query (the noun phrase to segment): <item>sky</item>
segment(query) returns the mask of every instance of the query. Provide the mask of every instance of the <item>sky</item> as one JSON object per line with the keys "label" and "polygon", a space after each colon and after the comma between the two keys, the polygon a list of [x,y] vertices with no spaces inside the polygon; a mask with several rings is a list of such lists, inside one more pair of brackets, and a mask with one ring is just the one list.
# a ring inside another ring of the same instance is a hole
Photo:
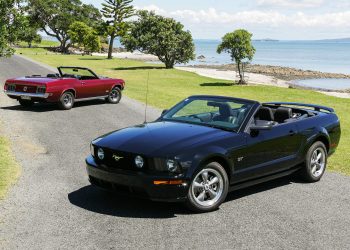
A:
{"label": "sky", "polygon": [[[242,28],[249,30],[253,35],[253,39],[263,39],[268,38],[286,40],[309,40],[343,38],[350,38],[350,0],[173,0],[134,0],[133,5],[138,9],[142,9],[153,10],[157,13],[169,17],[171,17],[184,24],[186,30],[190,30],[194,38],[199,39],[220,39],[225,33],[234,31],[235,29]],[[82,0],[82,2],[92,4],[99,8],[104,0]]]}

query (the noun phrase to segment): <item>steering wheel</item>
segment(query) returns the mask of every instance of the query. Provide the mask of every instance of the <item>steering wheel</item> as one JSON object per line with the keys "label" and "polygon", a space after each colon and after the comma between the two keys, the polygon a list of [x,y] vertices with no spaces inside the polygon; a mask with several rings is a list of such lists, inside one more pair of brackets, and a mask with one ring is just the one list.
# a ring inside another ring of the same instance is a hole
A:
{"label": "steering wheel", "polygon": [[190,115],[189,118],[194,118],[200,120],[202,122],[204,121],[199,117],[196,115]]}

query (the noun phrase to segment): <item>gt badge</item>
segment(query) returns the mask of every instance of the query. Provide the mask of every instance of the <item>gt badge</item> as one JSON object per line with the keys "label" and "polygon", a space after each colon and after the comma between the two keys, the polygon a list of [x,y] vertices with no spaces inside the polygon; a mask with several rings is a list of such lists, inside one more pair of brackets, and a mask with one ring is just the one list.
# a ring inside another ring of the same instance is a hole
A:
{"label": "gt badge", "polygon": [[118,161],[124,158],[125,157],[120,157],[114,154],[113,154],[112,158],[116,161]]}
{"label": "gt badge", "polygon": [[239,162],[241,162],[244,158],[245,157],[240,157],[236,160]]}

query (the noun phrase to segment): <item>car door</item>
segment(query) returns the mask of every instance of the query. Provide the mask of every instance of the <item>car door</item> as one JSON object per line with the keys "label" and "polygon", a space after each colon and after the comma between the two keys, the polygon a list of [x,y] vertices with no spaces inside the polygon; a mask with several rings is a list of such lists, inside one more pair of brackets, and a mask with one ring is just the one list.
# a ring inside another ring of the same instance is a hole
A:
{"label": "car door", "polygon": [[234,178],[234,182],[239,182],[283,171],[293,166],[295,162],[297,154],[301,144],[301,137],[298,131],[298,129],[295,123],[285,123],[273,126],[271,130],[260,130],[258,134],[252,135],[245,132],[245,138],[246,140],[245,147],[235,152],[234,159],[238,159],[235,165]]}
{"label": "car door", "polygon": [[106,92],[106,87],[102,80],[100,79],[89,79],[87,80],[79,80],[80,85],[79,92],[78,94],[79,98],[88,98],[95,97],[104,96],[108,95],[108,92]]}

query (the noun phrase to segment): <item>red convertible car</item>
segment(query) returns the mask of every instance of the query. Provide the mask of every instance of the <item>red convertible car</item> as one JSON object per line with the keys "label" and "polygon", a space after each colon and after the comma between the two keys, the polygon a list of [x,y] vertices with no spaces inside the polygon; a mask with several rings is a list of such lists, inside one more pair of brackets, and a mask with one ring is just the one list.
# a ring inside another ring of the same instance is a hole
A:
{"label": "red convertible car", "polygon": [[114,104],[119,102],[122,96],[122,91],[126,85],[123,79],[114,79],[97,76],[93,71],[87,68],[77,67],[58,67],[59,74],[48,74],[46,77],[38,75],[29,76],[12,79],[7,80],[4,86],[4,91],[10,98],[17,99],[21,105],[27,107],[31,106],[36,102],[41,102],[58,103],[61,109],[67,110],[72,108],[76,100],[79,101],[102,98],[109,102]]}

